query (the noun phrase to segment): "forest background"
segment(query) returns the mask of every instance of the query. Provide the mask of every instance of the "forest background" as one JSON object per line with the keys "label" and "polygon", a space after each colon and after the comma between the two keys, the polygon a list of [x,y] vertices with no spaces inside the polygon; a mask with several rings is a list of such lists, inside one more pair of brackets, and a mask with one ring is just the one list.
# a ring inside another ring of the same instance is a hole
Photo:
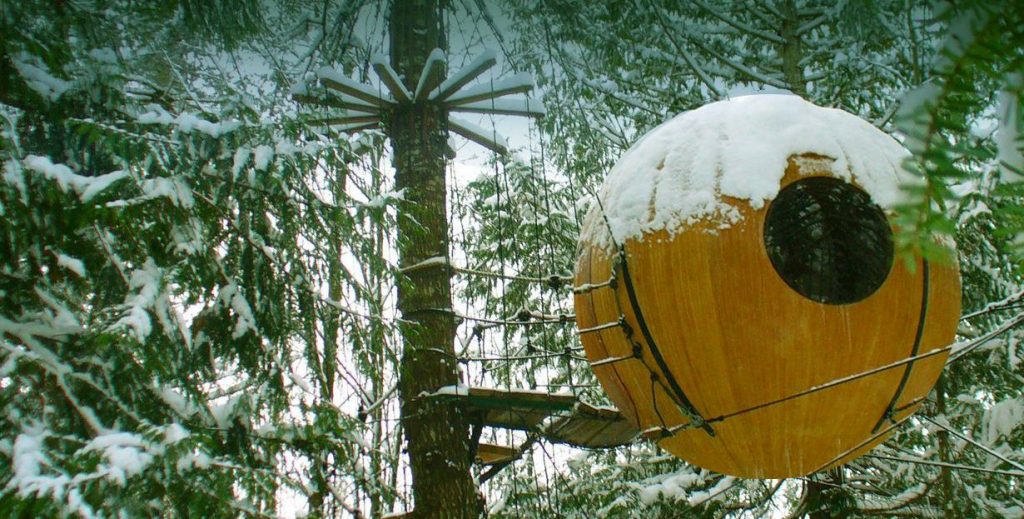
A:
{"label": "forest background", "polygon": [[[231,0],[146,2],[25,0],[0,3],[0,475],[0,514],[7,516],[243,516],[378,517],[412,511],[417,494],[406,444],[408,392],[399,387],[409,324],[399,310],[403,215],[416,210],[409,192],[396,184],[390,128],[345,132],[326,124],[333,111],[295,101],[316,84],[321,66],[383,92],[372,65],[390,51],[394,13],[416,2]],[[914,156],[905,166],[922,178],[896,216],[900,253],[953,261],[930,237],[937,233],[955,237],[963,280],[962,344],[921,413],[873,454],[836,471],[787,481],[736,480],[690,466],[643,442],[608,451],[579,451],[508,431],[482,431],[492,444],[537,443],[518,461],[478,487],[484,501],[438,502],[469,517],[483,510],[497,517],[802,516],[1024,517],[1019,466],[1024,462],[1024,347],[1020,345],[1024,146],[1018,130],[1024,122],[1024,7],[1015,2],[819,1],[734,2],[453,1],[434,6],[452,72],[492,46],[501,65],[481,78],[492,85],[518,73],[532,72],[547,115],[522,129],[501,117],[479,117],[486,131],[514,128],[513,153],[501,155],[455,138],[440,163],[448,181],[440,205],[445,208],[452,300],[448,313],[460,384],[568,393],[593,404],[607,403],[579,351],[571,321],[571,289],[561,280],[572,271],[578,226],[605,172],[640,135],[678,113],[742,93],[784,91],[856,114],[900,138]],[[471,430],[455,427],[446,441],[469,446]]]}

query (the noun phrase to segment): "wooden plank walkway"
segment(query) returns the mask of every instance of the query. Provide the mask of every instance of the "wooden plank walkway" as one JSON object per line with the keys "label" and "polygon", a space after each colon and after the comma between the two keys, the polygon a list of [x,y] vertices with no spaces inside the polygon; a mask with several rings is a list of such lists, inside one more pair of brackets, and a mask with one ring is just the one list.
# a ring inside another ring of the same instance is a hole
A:
{"label": "wooden plank walkway", "polygon": [[530,390],[509,390],[479,387],[449,386],[438,391],[433,396],[459,402],[473,415],[477,416],[479,425],[525,431],[536,434],[554,443],[561,443],[583,448],[610,448],[632,443],[639,433],[635,426],[616,409],[605,407],[596,407],[580,401],[574,395],[559,393],[554,394]]}

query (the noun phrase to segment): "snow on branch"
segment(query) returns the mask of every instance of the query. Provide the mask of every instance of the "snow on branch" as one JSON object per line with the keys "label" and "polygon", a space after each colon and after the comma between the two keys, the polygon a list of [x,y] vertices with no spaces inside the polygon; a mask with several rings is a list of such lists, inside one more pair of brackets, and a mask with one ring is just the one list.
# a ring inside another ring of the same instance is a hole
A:
{"label": "snow on branch", "polygon": [[600,93],[601,93],[635,109],[649,113],[653,115],[663,115],[643,105],[636,99],[613,91],[603,84],[584,77],[574,76],[578,81]]}
{"label": "snow on branch", "polygon": [[442,266],[448,266],[449,264],[448,259],[444,256],[435,256],[414,264],[399,268],[400,273],[407,273],[427,268]]}
{"label": "snow on branch", "polygon": [[326,126],[330,126],[333,130],[341,133],[352,134],[362,131],[379,128],[380,124],[380,120],[375,120],[372,122],[344,124],[336,123],[332,124],[329,122],[324,124]]}
{"label": "snow on branch", "polygon": [[822,14],[816,18],[799,26],[795,32],[796,36],[801,36],[807,33],[821,25],[825,22],[829,20],[829,16],[826,14]]}
{"label": "snow on branch", "polygon": [[671,41],[679,54],[679,57],[673,56],[663,51],[655,49],[645,48],[644,53],[648,55],[665,61],[669,63],[685,67],[691,69],[697,76],[700,81],[718,98],[722,97],[722,92],[705,70],[699,66],[684,46],[680,45],[673,38]]}
{"label": "snow on branch", "polygon": [[722,21],[728,25],[746,34],[758,37],[771,42],[780,44],[784,42],[783,38],[778,35],[764,31],[759,30],[748,25],[742,23],[714,9],[710,6],[700,0],[694,0],[695,4],[710,15]]}
{"label": "snow on branch", "polygon": [[22,162],[26,169],[40,173],[45,177],[56,182],[65,193],[69,188],[76,192],[83,203],[87,203],[100,193],[116,182],[129,176],[127,172],[120,170],[94,177],[89,177],[76,174],[66,165],[53,163],[48,157],[35,155],[28,155]]}
{"label": "snow on branch", "polygon": [[15,68],[22,77],[28,87],[49,101],[56,101],[73,86],[72,82],[67,81],[57,77],[50,72],[48,67],[39,57],[31,55],[25,52],[20,52],[13,55],[11,61]]}
{"label": "snow on branch", "polygon": [[907,506],[926,496],[931,486],[931,482],[926,483],[920,483],[904,490],[904,491],[897,495],[883,499],[877,499],[870,501],[858,499],[857,510],[861,512],[887,512],[899,509]]}
{"label": "snow on branch", "polygon": [[755,80],[767,85],[782,89],[788,89],[788,86],[780,80],[761,73],[747,66],[729,59],[720,53],[712,49],[697,39],[692,37],[688,39],[703,50],[729,67],[747,76],[751,79]]}
{"label": "snow on branch", "polygon": [[334,117],[314,120],[313,123],[330,126],[341,125],[366,124],[375,123],[380,122],[380,116],[375,114],[368,114],[357,112],[353,112]]}
{"label": "snow on branch", "polygon": [[379,106],[364,103],[353,97],[342,94],[340,97],[320,97],[304,94],[294,94],[291,98],[295,101],[304,104],[311,104],[358,111],[368,113],[376,113],[380,110]]}
{"label": "snow on branch", "polygon": [[239,120],[229,120],[218,122],[208,121],[193,113],[183,112],[175,116],[159,105],[152,104],[147,107],[147,111],[137,115],[136,120],[141,124],[153,124],[176,125],[181,132],[188,133],[195,131],[217,138],[234,131],[243,126]]}

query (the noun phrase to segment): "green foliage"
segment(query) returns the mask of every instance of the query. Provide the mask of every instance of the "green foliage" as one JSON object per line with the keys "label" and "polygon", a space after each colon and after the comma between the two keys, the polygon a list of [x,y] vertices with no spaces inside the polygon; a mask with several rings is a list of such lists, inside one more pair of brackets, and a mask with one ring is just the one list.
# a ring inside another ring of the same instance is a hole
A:
{"label": "green foliage", "polygon": [[[458,237],[469,267],[461,293],[469,304],[478,303],[481,314],[524,322],[522,326],[494,328],[480,322],[473,333],[479,340],[481,355],[514,357],[511,362],[502,362],[499,369],[492,372],[499,387],[537,387],[538,382],[550,391],[579,391],[578,385],[593,388],[593,379],[578,353],[571,317],[571,301],[566,297],[573,267],[569,262],[575,247],[577,228],[574,211],[572,187],[545,170],[543,163],[524,164],[513,159],[497,159],[491,172],[484,173],[467,184],[453,205],[454,216],[461,221],[462,236]],[[531,321],[559,321],[563,324],[529,325]]]}
{"label": "green foliage", "polygon": [[[255,2],[251,0],[144,2],[27,2],[0,3],[0,516],[273,516],[299,507],[314,516],[381,515],[404,506],[401,429],[394,421],[396,369],[392,235],[401,193],[391,192],[383,135],[372,131],[351,138],[325,132],[289,100],[289,89],[315,66],[331,63],[354,75],[365,72],[373,46],[355,35],[363,3]],[[642,2],[514,2],[514,58],[536,74],[549,109],[530,162],[498,158],[481,177],[460,183],[450,197],[458,312],[492,320],[464,322],[459,345],[468,384],[571,392],[594,404],[605,401],[573,335],[569,290],[579,222],[601,177],[638,137],[675,113],[742,92],[783,89],[857,114],[905,138],[918,179],[896,217],[902,252],[952,262],[940,235],[956,237],[964,289],[961,340],[979,337],[1020,314],[1023,219],[1022,9],[1012,3],[971,2],[939,7],[910,0],[875,2]],[[738,481],[695,469],[642,442],[629,448],[583,454],[543,444],[486,486],[495,517],[734,517],[828,510],[836,515],[1021,516],[1020,479],[867,457],[806,482]],[[1024,431],[1014,414],[1024,400],[1024,347],[1014,330],[951,365],[922,412],[1020,462]],[[1004,470],[1012,467],[921,419],[895,434],[877,453]]]}
{"label": "green foliage", "polygon": [[[294,34],[269,32],[260,24],[306,18],[312,15],[283,5],[264,13],[253,2],[221,2],[211,11],[196,3],[89,5],[70,3],[4,2],[2,50],[0,232],[0,511],[37,516],[275,516],[283,496],[301,502],[329,493],[327,486],[367,486],[351,478],[367,451],[360,436],[372,429],[334,405],[338,366],[351,354],[338,350],[339,330],[355,331],[366,348],[382,351],[390,333],[384,324],[368,336],[362,312],[352,312],[387,271],[373,239],[364,239],[358,229],[386,225],[386,203],[370,209],[362,200],[382,194],[360,185],[359,177],[375,170],[383,148],[377,135],[345,141],[316,131],[303,114],[282,110],[291,81],[302,74],[293,45],[318,42]],[[345,270],[341,256],[368,257],[360,277]],[[228,50],[258,66],[221,67]],[[370,401],[384,393],[382,375],[375,369]],[[352,197],[344,186],[351,176],[366,198]],[[376,504],[393,491],[374,485]],[[268,55],[279,69],[261,72]],[[360,353],[356,370],[373,362]],[[327,462],[343,475],[324,475]],[[334,500],[325,510],[347,505]]]}
{"label": "green foliage", "polygon": [[[1018,7],[1003,8],[977,1],[945,10],[937,17],[948,24],[949,31],[939,50],[928,83],[905,94],[896,118],[898,128],[906,137],[905,143],[914,156],[906,166],[923,179],[923,183],[908,188],[910,199],[895,221],[903,231],[899,237],[901,250],[942,260],[943,249],[935,246],[932,235],[954,235],[953,209],[960,199],[955,187],[966,183],[995,158],[991,135],[978,135],[977,126],[990,118],[997,91],[1005,89],[1011,97],[1020,85],[1013,85],[1013,75],[1024,63],[1021,47],[1024,37],[1021,27],[1024,11]],[[1016,214],[1015,203],[1003,208],[1002,224],[1012,224]],[[1008,184],[995,194],[1013,198],[1015,189]],[[1019,122],[1020,106],[1015,105],[1015,113],[1003,115]],[[1016,232],[1014,226],[1000,225],[1000,232]],[[1010,184],[1016,179],[1004,178]]]}
{"label": "green foliage", "polygon": [[[770,499],[780,488],[777,482],[735,479],[692,467],[650,445],[641,445],[621,449],[576,453],[568,457],[564,473],[548,482],[539,482],[540,488],[535,489],[522,480],[511,482],[512,476],[500,481],[518,490],[505,498],[492,512],[495,517],[520,517],[524,516],[580,518],[591,517],[653,517],[662,518],[679,517],[716,518],[729,514],[761,517],[770,514],[773,505]],[[747,499],[737,502],[722,502],[721,495],[741,492]],[[594,479],[602,483],[594,486]]]}
{"label": "green foliage", "polygon": [[[593,186],[636,138],[673,114],[731,95],[761,90],[786,89],[822,105],[844,108],[888,130],[897,129],[913,156],[906,165],[920,181],[906,187],[908,203],[897,211],[898,246],[908,260],[920,255],[935,261],[954,261],[944,237],[956,236],[963,279],[965,312],[978,312],[961,326],[962,341],[980,336],[1019,314],[1019,241],[1021,220],[1019,179],[1021,139],[1014,128],[1020,128],[1021,10],[1015,6],[978,2],[933,8],[932,4],[908,1],[827,3],[795,2],[714,4],[696,1],[679,3],[521,3],[515,14],[531,35],[544,34],[544,44],[538,47],[531,36],[522,42],[521,53],[546,86],[545,103],[557,107],[544,122],[553,162],[578,186]],[[836,516],[886,515],[1019,516],[1021,506],[1008,492],[1020,479],[863,457],[834,475],[820,475],[822,483],[786,484],[783,491],[765,494],[783,509],[805,515],[824,507]],[[1019,451],[1021,427],[1006,414],[1022,401],[1019,332],[1014,332],[953,363],[922,411],[1006,453]],[[926,422],[914,421],[878,450],[888,456],[933,459],[972,466],[1011,467]],[[644,476],[614,471],[620,460],[593,459],[587,466],[588,478],[574,481],[581,496],[600,496],[605,489],[618,488],[623,502],[630,502],[644,486]],[[648,510],[609,510],[597,500],[577,505],[611,516],[646,516]],[[741,492],[726,492],[716,500],[725,504],[716,514],[740,515],[734,504],[747,500]]]}

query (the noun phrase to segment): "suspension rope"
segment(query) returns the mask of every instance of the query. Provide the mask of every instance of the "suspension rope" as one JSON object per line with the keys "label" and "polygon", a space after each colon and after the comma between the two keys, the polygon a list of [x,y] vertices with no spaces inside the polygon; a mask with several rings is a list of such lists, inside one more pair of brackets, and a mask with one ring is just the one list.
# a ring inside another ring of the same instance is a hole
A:
{"label": "suspension rope", "polygon": [[898,457],[879,454],[866,454],[865,457],[884,460],[922,465],[939,467],[952,469],[993,474],[1020,477],[1024,477],[1024,472],[1018,471],[1012,471],[997,469],[993,469],[929,460],[904,457]]}
{"label": "suspension rope", "polygon": [[[496,272],[457,266],[452,264],[447,257],[439,257],[429,258],[421,262],[400,268],[400,272],[405,273],[426,268],[439,267],[444,267],[456,273],[512,281],[541,284],[553,289],[560,289],[565,285],[572,282],[572,276],[561,274],[552,274],[541,276],[527,276],[519,274],[506,274],[502,272]],[[463,244],[469,241],[464,235]]]}
{"label": "suspension rope", "polygon": [[996,337],[1016,327],[1024,322],[1024,312],[1016,316],[1005,321],[997,328],[967,343],[958,343],[946,363],[947,366],[959,360]]}
{"label": "suspension rope", "polygon": [[995,457],[1021,471],[1024,471],[1024,465],[1016,462],[1008,458],[997,451],[983,444],[964,435],[950,427],[928,416],[921,416],[927,421],[941,428],[947,432]]}
{"label": "suspension rope", "polygon": [[[673,375],[665,359],[661,353],[645,320],[627,266],[627,256],[624,246],[619,246],[619,254],[621,271],[630,305],[638,325],[650,352],[661,373],[659,378],[664,377],[676,400],[678,405],[693,425],[701,428],[711,436],[716,435],[714,431],[689,399],[678,382]],[[656,376],[654,371],[650,369],[652,378]],[[616,290],[616,299],[618,295]]]}
{"label": "suspension rope", "polygon": [[960,320],[964,321],[996,311],[1020,307],[1024,298],[1024,290],[1020,290],[1001,300],[988,303],[982,308],[976,311],[962,315]]}
{"label": "suspension rope", "polygon": [[[457,360],[461,362],[487,362],[522,361],[544,359],[565,357],[567,355],[563,352],[549,352],[537,354],[519,355],[492,357],[461,357]],[[569,355],[570,359],[582,362],[588,362],[587,358],[576,355]]]}
{"label": "suspension rope", "polygon": [[908,422],[913,415],[909,415],[887,426],[883,429],[873,434],[866,439],[839,454],[830,460],[811,472],[819,472],[829,467],[858,450],[868,445],[878,439],[882,437],[903,424]]}
{"label": "suspension rope", "polygon": [[[534,132],[539,133],[532,122],[528,127],[528,133],[530,156],[529,160],[530,176],[534,181],[538,178],[537,171],[539,161],[540,180],[543,191],[543,209],[546,216],[544,220],[545,225],[552,222],[551,186],[549,182],[543,152],[538,161],[534,154]],[[545,245],[546,255],[546,265],[545,270],[549,271],[555,267],[555,240],[541,240],[541,222],[539,211],[534,206],[534,250],[540,245]],[[563,349],[564,362],[563,366],[566,372],[566,378],[570,391],[575,397],[579,397],[575,381],[573,365],[571,361],[575,359],[568,346]],[[564,275],[559,278],[549,277],[549,288],[558,289],[562,286],[572,286],[574,276]],[[544,311],[549,312],[557,306],[552,291],[541,294]],[[548,327],[541,327],[540,332],[545,345],[551,344],[552,336]],[[527,110],[530,110],[530,98],[526,97]],[[543,136],[538,134],[538,140],[543,141]],[[538,264],[538,273],[542,272]]]}
{"label": "suspension rope", "polygon": [[[655,383],[659,384],[680,411],[694,427],[699,427],[711,436],[716,435],[714,431],[690,400],[678,382],[674,377],[659,349],[647,325],[628,271],[627,256],[624,245],[617,243],[603,206],[600,196],[594,198],[613,246],[618,252],[613,261],[611,277],[606,286],[614,286],[620,269],[631,310],[652,356],[659,369],[657,370],[650,366],[642,354],[643,350],[632,338],[632,328],[627,324],[617,290],[613,291],[619,318],[614,327],[622,328],[627,340],[633,347],[633,356],[628,358],[616,358],[613,362],[623,361],[633,359],[639,360],[651,376],[653,406],[657,408],[657,393],[652,389]],[[656,412],[662,424],[660,430],[663,435],[670,435],[672,429],[667,424],[659,412]]]}
{"label": "suspension rope", "polygon": [[[832,388],[905,365],[919,360],[936,356],[948,352],[953,346],[940,347],[924,353],[881,366],[830,381],[789,395],[756,405],[706,419],[710,423],[716,423],[762,409],[784,403],[802,397]],[[682,424],[672,431],[692,429],[692,424]],[[920,402],[923,397],[914,402]]]}

